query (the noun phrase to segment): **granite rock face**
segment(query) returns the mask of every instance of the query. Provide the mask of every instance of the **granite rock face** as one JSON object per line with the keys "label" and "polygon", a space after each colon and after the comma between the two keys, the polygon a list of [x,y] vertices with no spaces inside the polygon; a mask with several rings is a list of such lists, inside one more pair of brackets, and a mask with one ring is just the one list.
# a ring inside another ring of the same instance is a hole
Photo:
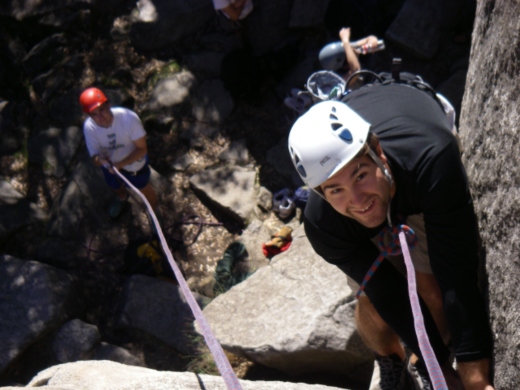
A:
{"label": "granite rock face", "polygon": [[520,275],[520,240],[520,172],[518,168],[518,148],[520,125],[520,57],[519,53],[520,3],[511,1],[497,2],[488,0],[478,1],[466,88],[462,106],[460,131],[464,150],[464,161],[467,169],[479,224],[485,270],[484,278],[488,283],[489,313],[494,339],[495,388],[515,388],[520,380],[520,373],[515,365],[520,356],[516,341],[520,336],[518,321],[520,286],[518,282]]}

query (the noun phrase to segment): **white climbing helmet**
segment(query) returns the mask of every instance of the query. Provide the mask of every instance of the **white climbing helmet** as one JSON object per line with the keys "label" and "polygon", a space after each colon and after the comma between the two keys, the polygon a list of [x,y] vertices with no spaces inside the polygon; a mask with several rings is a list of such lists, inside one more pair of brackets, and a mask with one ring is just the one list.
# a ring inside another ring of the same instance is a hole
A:
{"label": "white climbing helmet", "polygon": [[362,148],[367,139],[370,126],[365,120],[344,103],[337,101],[324,101],[314,105],[303,115],[297,120],[290,131],[288,143],[290,156],[298,173],[307,186],[314,189],[331,177],[352,160]]}
{"label": "white climbing helmet", "polygon": [[345,50],[343,46],[341,41],[333,42],[326,45],[320,50],[319,55],[319,60],[322,68],[326,70],[335,71],[339,69],[343,66],[346,61],[346,57]]}

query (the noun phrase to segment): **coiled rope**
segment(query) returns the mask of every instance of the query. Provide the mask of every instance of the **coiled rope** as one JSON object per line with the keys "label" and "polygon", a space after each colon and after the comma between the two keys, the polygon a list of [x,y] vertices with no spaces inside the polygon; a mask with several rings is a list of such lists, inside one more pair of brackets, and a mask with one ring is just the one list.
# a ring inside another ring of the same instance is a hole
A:
{"label": "coiled rope", "polygon": [[[356,299],[363,292],[368,282],[386,256],[396,256],[402,254],[405,262],[407,272],[408,290],[414,321],[415,330],[419,344],[419,346],[433,386],[435,390],[449,390],[444,377],[430,343],[425,327],[417,292],[417,287],[415,275],[415,270],[410,255],[409,248],[414,248],[417,243],[417,238],[413,230],[406,225],[402,224],[397,226],[387,226],[379,232],[377,239],[377,244],[380,250],[380,254],[376,259],[365,276],[360,288],[356,294]],[[387,233],[390,233],[390,242],[385,246],[384,239]]]}
{"label": "coiled rope", "polygon": [[205,341],[209,348],[212,354],[218,369],[229,390],[243,390],[220,344],[212,332],[208,323],[187,284],[169,249],[157,218],[148,201],[141,192],[130,183],[113,165],[111,168],[133,191],[137,193],[146,206],[154,224],[164,252],[172,268],[180,287],[187,302],[191,309],[193,314],[199,325],[204,337]]}

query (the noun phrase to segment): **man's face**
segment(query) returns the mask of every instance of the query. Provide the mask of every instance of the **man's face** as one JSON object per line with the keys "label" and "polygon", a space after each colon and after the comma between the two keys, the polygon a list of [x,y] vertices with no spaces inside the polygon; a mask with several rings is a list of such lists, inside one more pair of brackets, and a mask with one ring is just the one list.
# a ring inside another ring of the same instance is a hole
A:
{"label": "man's face", "polygon": [[105,102],[89,113],[89,115],[99,127],[107,128],[111,126],[113,121],[113,115],[107,102]]}
{"label": "man's face", "polygon": [[[389,183],[376,163],[367,155],[365,155],[352,161],[337,173],[326,181],[320,186],[324,194],[325,198],[338,213],[351,218],[363,225],[370,228],[376,227],[382,224],[386,219],[388,207],[391,198],[395,193],[395,185],[391,188]],[[380,159],[386,166],[386,159],[381,151]]]}

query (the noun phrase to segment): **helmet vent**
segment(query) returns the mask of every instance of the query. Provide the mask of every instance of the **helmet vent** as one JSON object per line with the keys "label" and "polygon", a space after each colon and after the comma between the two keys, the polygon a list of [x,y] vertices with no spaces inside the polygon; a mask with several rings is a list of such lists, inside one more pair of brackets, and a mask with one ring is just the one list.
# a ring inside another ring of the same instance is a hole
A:
{"label": "helmet vent", "polygon": [[349,142],[349,143],[353,141],[353,137],[351,133],[348,129],[344,129],[339,135],[339,137],[345,141]]}
{"label": "helmet vent", "polygon": [[338,119],[336,115],[332,114],[330,114],[330,119],[335,120],[337,121]]}
{"label": "helmet vent", "polygon": [[334,114],[336,111],[336,107],[332,107],[331,110]]}
{"label": "helmet vent", "polygon": [[340,123],[332,123],[331,126],[334,131],[336,131],[344,126]]}
{"label": "helmet vent", "polygon": [[299,173],[302,177],[307,177],[306,172],[303,166],[298,164],[297,169]]}

